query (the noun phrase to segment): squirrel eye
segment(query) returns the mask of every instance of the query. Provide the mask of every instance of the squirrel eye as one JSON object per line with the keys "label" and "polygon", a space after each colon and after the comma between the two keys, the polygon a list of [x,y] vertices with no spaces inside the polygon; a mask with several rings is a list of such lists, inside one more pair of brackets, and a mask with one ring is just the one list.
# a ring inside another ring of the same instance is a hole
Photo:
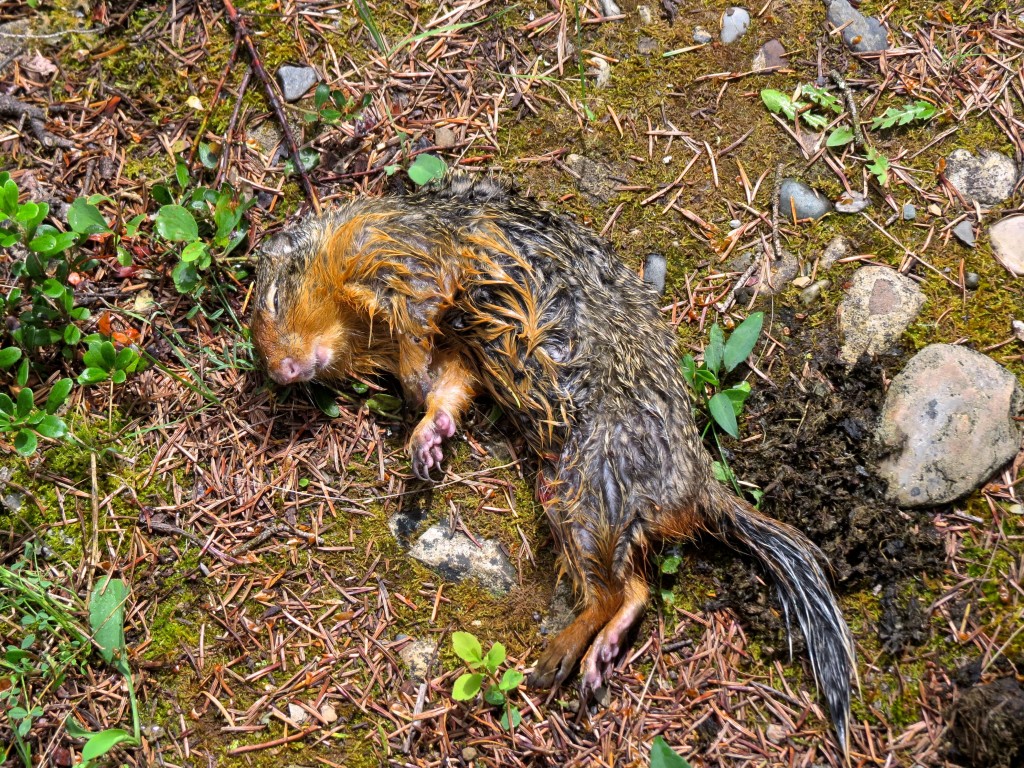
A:
{"label": "squirrel eye", "polygon": [[265,303],[270,309],[272,314],[276,316],[279,310],[278,294],[277,285],[275,284],[269,288],[265,296]]}

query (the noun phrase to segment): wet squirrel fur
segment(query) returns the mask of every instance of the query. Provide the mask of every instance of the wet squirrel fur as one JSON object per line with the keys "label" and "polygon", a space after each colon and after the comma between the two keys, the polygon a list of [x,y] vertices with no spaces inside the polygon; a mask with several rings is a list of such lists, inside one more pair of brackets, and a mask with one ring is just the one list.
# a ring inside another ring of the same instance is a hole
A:
{"label": "wet squirrel fur", "polygon": [[561,684],[579,661],[583,693],[598,687],[611,673],[648,601],[648,554],[657,541],[689,539],[704,531],[758,558],[776,583],[787,621],[795,617],[806,639],[812,667],[844,749],[847,744],[853,642],[818,560],[822,554],[801,532],[766,517],[718,483],[694,421],[672,330],[659,313],[654,292],[616,258],[609,245],[570,219],[550,212],[496,180],[453,174],[413,195],[357,200],[268,239],[261,249],[251,322],[252,337],[271,377],[281,384],[387,373],[397,376],[408,404],[424,412],[409,441],[413,471],[423,479],[442,461],[441,443],[453,435],[475,395],[486,391],[518,425],[539,460],[538,490],[565,567],[582,599],[576,620],[550,642],[529,679],[538,688]]}

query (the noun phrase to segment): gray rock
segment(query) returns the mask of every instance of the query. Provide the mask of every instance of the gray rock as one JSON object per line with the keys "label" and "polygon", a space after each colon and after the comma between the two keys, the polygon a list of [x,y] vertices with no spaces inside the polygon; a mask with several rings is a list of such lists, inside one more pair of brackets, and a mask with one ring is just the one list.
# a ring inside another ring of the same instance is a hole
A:
{"label": "gray rock", "polygon": [[693,34],[693,41],[698,44],[706,44],[712,42],[713,36],[703,26],[695,26]]}
{"label": "gray rock", "polygon": [[446,523],[442,522],[429,527],[409,551],[410,555],[432,568],[448,580],[458,582],[468,578],[474,578],[493,593],[505,593],[516,584],[516,571],[497,543],[488,539],[479,539],[480,547],[461,532],[451,530]]}
{"label": "gray rock", "polygon": [[611,170],[602,163],[597,162],[579,154],[570,154],[565,159],[565,164],[576,176],[576,183],[578,188],[590,197],[601,202],[607,202],[615,193],[615,184],[609,177]]}
{"label": "gray rock", "polygon": [[478,757],[478,750],[473,747],[466,747],[461,750],[461,754],[463,761],[470,762],[474,760]]}
{"label": "gray rock", "polygon": [[966,219],[953,228],[952,232],[960,241],[969,247],[974,247],[976,241],[973,226],[970,221]]}
{"label": "gray rock", "polygon": [[284,65],[278,69],[276,76],[286,102],[293,102],[299,100],[315,84],[319,81],[319,76],[313,68]]}
{"label": "gray rock", "polygon": [[457,142],[457,137],[455,131],[446,126],[442,126],[435,129],[434,134],[434,143],[438,148],[445,149],[449,149],[455,146]]}
{"label": "gray rock", "polygon": [[903,205],[902,210],[902,218],[907,221],[913,221],[916,217],[916,209],[913,204],[908,202]]}
{"label": "gray rock", "polygon": [[667,269],[667,261],[663,255],[659,253],[650,253],[646,258],[644,266],[643,277],[643,282],[656,291],[659,296],[663,295],[665,288]]}
{"label": "gray rock", "polygon": [[978,288],[980,284],[980,274],[973,272],[967,272],[964,277],[964,284],[967,289],[974,290]]}
{"label": "gray rock", "polygon": [[779,194],[780,216],[789,222],[794,212],[798,220],[809,219],[818,219],[832,211],[832,204],[826,197],[802,182],[792,179],[784,179],[781,185]]}
{"label": "gray rock", "polygon": [[755,269],[744,284],[737,287],[735,293],[736,300],[740,302],[748,302],[756,290],[761,295],[772,295],[781,291],[799,274],[799,261],[795,255],[784,249],[780,259],[775,259],[773,253],[767,253],[768,272],[766,276],[764,266],[766,255],[763,250],[749,250],[742,253],[729,263],[729,269],[744,274],[756,258],[758,262]]}
{"label": "gray rock", "polygon": [[995,205],[1009,198],[1013,191],[1017,178],[1017,168],[1013,161],[1001,153],[987,150],[980,150],[976,156],[964,149],[956,149],[946,159],[945,177],[969,203],[976,202],[982,205]]}
{"label": "gray rock", "polygon": [[820,271],[827,270],[833,266],[840,259],[845,258],[853,253],[853,245],[849,239],[840,235],[833,238],[826,247],[819,261],[818,267]]}
{"label": "gray rock", "polygon": [[809,307],[815,304],[820,298],[822,291],[830,285],[830,281],[826,279],[822,279],[815,282],[800,292],[799,297],[802,305]]}
{"label": "gray rock", "polygon": [[776,39],[772,39],[760,47],[754,57],[751,68],[754,71],[760,71],[782,67],[786,66],[787,62],[785,50],[780,41]]}
{"label": "gray rock", "polygon": [[864,194],[856,191],[851,193],[847,193],[841,196],[835,203],[835,211],[842,213],[858,213],[866,209],[870,206],[870,199]]}
{"label": "gray rock", "polygon": [[876,435],[877,442],[888,455],[879,463],[878,472],[887,483],[890,497],[902,506],[930,506],[951,502],[971,492],[1017,454],[1021,443],[1021,428],[1013,421],[1024,409],[1024,392],[1013,375],[986,356],[961,346],[934,344],[922,349],[893,380],[887,393]]}
{"label": "gray rock", "polygon": [[655,53],[658,49],[658,43],[654,38],[648,37],[640,37],[638,41],[638,52],[643,55],[649,55]]}
{"label": "gray rock", "polygon": [[1004,218],[992,225],[989,229],[989,236],[993,253],[998,261],[1015,276],[1024,276],[1024,215],[1018,214]]}
{"label": "gray rock", "polygon": [[640,22],[643,26],[651,25],[653,22],[653,15],[649,6],[645,5],[638,5],[636,9]]}
{"label": "gray rock", "polygon": [[419,683],[424,681],[429,673],[429,668],[437,653],[437,642],[425,640],[414,640],[402,648],[399,652],[399,656],[405,664],[409,674],[409,678],[414,682]]}
{"label": "gray rock", "polygon": [[866,17],[860,13],[846,0],[831,0],[828,6],[827,15],[828,22],[835,28],[843,27],[842,36],[845,45],[852,50],[859,53],[863,53],[883,51],[888,48],[888,40],[887,33],[883,25],[876,19],[872,17]]}
{"label": "gray rock", "polygon": [[726,9],[721,19],[721,28],[720,39],[722,43],[729,44],[739,39],[749,29],[750,19],[748,11],[741,7],[734,6]]}
{"label": "gray rock", "polygon": [[852,365],[865,353],[872,357],[891,349],[908,326],[916,317],[925,301],[924,295],[914,281],[887,267],[867,266],[857,270],[851,278],[851,285],[839,306],[839,327],[843,342],[839,355],[841,361]]}
{"label": "gray rock", "polygon": [[601,11],[603,16],[607,17],[620,15],[622,12],[615,0],[600,0]]}

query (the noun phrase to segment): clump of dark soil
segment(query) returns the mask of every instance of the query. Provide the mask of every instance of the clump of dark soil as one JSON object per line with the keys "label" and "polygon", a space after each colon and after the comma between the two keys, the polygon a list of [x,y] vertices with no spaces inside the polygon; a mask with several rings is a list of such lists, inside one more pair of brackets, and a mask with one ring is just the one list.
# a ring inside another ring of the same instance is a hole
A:
{"label": "clump of dark soil", "polygon": [[[893,654],[927,639],[927,619],[913,595],[917,575],[940,572],[945,561],[940,541],[926,515],[899,510],[885,499],[885,484],[872,473],[872,432],[884,397],[881,365],[864,362],[850,370],[829,355],[815,359],[797,384],[793,377],[777,377],[777,387],[756,386],[748,404],[747,434],[762,432],[762,440],[735,447],[727,459],[739,479],[756,484],[765,492],[760,507],[768,515],[797,527],[821,548],[839,592],[882,586],[884,620],[878,625],[887,651]],[[758,568],[752,561],[734,559],[715,570],[719,583],[718,604],[733,608],[755,627],[780,629],[776,600],[764,586]]]}
{"label": "clump of dark soil", "polygon": [[1024,687],[1013,677],[1003,677],[990,683],[976,685],[965,691],[951,712],[948,738],[951,749],[949,757],[964,765],[991,768],[1021,768],[1024,764]]}

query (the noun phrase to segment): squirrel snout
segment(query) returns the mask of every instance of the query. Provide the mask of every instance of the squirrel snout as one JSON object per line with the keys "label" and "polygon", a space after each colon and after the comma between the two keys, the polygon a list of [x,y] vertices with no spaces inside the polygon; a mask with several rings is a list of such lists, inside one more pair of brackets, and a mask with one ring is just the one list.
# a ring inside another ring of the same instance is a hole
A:
{"label": "squirrel snout", "polygon": [[296,360],[290,357],[286,357],[280,361],[280,363],[270,371],[271,377],[280,384],[286,385],[302,381],[306,381],[313,378],[314,371],[312,366],[303,366]]}

